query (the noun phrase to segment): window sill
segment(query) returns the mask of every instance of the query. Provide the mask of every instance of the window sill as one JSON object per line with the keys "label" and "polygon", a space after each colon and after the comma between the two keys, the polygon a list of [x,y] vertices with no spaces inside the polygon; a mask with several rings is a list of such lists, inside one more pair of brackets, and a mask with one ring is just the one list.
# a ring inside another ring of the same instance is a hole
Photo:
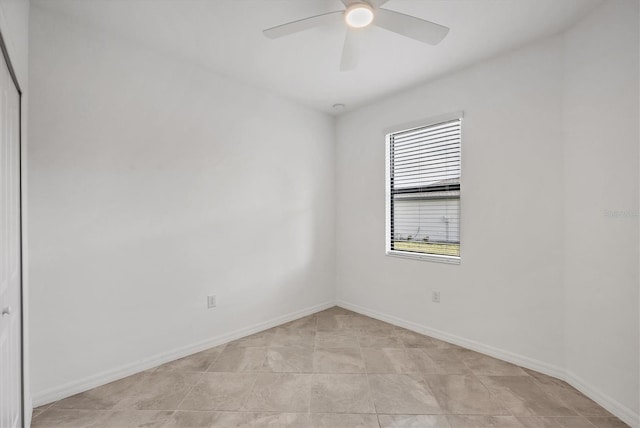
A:
{"label": "window sill", "polygon": [[412,253],[403,251],[387,250],[385,255],[389,256],[409,259],[430,261],[451,264],[460,265],[460,257],[452,256],[445,256],[430,254],[424,254]]}

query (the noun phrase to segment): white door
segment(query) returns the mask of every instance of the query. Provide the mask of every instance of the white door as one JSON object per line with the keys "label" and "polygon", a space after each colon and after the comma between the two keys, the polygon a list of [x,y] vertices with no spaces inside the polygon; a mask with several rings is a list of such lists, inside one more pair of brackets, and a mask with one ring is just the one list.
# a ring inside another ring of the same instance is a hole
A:
{"label": "white door", "polygon": [[20,163],[20,95],[9,70],[9,66],[4,59],[0,59],[0,277],[0,427],[6,428],[18,427],[22,425],[22,369],[21,280]]}

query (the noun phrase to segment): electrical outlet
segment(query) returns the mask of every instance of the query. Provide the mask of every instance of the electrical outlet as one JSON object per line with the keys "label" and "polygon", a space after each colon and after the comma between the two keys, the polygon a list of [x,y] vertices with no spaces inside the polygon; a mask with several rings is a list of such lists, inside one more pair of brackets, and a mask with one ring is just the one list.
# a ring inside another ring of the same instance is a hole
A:
{"label": "electrical outlet", "polygon": [[212,308],[216,307],[217,303],[216,302],[216,297],[215,295],[211,295],[207,297],[207,302],[208,308]]}
{"label": "electrical outlet", "polygon": [[432,294],[432,301],[435,303],[440,303],[440,292],[438,291],[433,291]]}

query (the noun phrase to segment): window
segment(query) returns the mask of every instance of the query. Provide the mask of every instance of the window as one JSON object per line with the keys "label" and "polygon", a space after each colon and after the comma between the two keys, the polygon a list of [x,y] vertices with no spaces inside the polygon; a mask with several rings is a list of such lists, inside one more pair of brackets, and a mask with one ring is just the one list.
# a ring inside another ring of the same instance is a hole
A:
{"label": "window", "polygon": [[426,126],[414,127],[387,134],[387,254],[456,263],[460,261],[460,189],[461,167],[461,114],[456,114]]}

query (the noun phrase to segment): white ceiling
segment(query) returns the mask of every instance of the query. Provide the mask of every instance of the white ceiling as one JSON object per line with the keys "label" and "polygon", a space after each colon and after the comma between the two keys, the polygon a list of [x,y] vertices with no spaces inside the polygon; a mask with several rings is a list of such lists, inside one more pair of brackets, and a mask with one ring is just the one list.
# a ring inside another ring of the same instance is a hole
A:
{"label": "white ceiling", "polygon": [[267,39],[260,33],[263,29],[316,14],[344,9],[340,0],[35,0],[32,4],[62,13],[97,28],[181,58],[194,61],[213,71],[268,89],[309,106],[331,113],[333,103],[344,103],[351,109],[383,96],[444,74],[565,29],[602,0],[391,0],[384,7],[448,26],[452,30],[439,46],[429,46],[378,28],[366,28],[362,38],[359,67],[352,72],[339,72],[339,63],[346,29],[341,24],[307,31],[276,40]]}

